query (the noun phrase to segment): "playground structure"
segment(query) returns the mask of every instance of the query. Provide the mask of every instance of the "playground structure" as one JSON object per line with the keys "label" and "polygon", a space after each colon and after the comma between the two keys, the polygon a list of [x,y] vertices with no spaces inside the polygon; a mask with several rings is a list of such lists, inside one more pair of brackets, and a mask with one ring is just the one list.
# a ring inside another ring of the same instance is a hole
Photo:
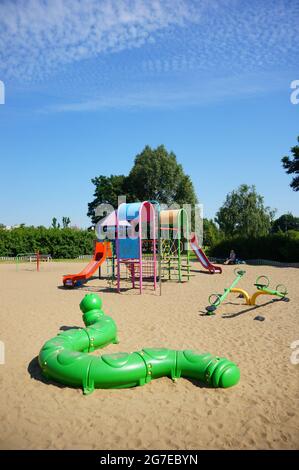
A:
{"label": "playground structure", "polygon": [[46,342],[39,353],[39,364],[45,377],[49,378],[72,387],[83,387],[83,394],[90,394],[96,388],[126,388],[145,384],[156,378],[167,376],[174,381],[182,376],[204,382],[207,386],[227,388],[237,384],[240,378],[239,368],[232,362],[224,358],[215,357],[208,353],[199,354],[190,350],[179,351],[162,348],[156,349],[146,348],[139,352],[127,353],[105,354],[98,356],[89,355],[88,353],[112,343],[118,343],[116,325],[112,318],[105,315],[102,309],[102,300],[95,294],[87,294],[80,303],[80,308],[83,314],[83,320],[86,328],[72,329],[61,332],[55,337]]}
{"label": "playground structure", "polygon": [[190,236],[188,215],[185,209],[179,209],[175,210],[160,210],[159,215],[160,241],[160,264],[161,279],[174,280],[181,282],[185,280],[189,281],[190,277],[190,264],[189,241]]}
{"label": "playground structure", "polygon": [[21,263],[29,263],[32,265],[33,269],[37,271],[38,273],[40,270],[40,263],[45,261],[48,262],[52,260],[51,255],[47,254],[43,254],[38,251],[34,253],[21,253],[17,254],[15,258],[16,264],[16,271],[19,271]]}
{"label": "playground structure", "polygon": [[152,283],[155,291],[157,284],[157,250],[156,227],[156,217],[154,205],[150,201],[145,201],[140,203],[124,203],[119,206],[117,212],[116,241],[117,273],[117,291],[120,292],[121,282],[121,267],[124,266],[131,279],[133,289],[137,283],[141,294],[145,282]]}
{"label": "playground structure", "polygon": [[96,249],[92,260],[81,273],[74,275],[67,275],[63,277],[63,284],[72,287],[77,287],[88,280],[106,260],[108,286],[111,288],[115,287],[119,293],[123,284],[127,288],[129,283],[132,288],[138,288],[141,294],[144,288],[152,287],[156,291],[157,283],[157,261],[159,256],[158,243],[156,234],[157,230],[156,223],[156,214],[154,205],[148,201],[134,203],[124,203],[119,206],[117,210],[111,213],[98,223],[97,228],[98,241],[96,243]]}
{"label": "playground structure", "polygon": [[229,293],[233,293],[238,294],[245,299],[245,305],[255,306],[257,298],[262,295],[269,295],[273,297],[278,297],[277,301],[278,300],[288,301],[290,300],[286,297],[287,293],[287,288],[282,284],[277,285],[275,289],[269,289],[270,282],[267,276],[262,275],[257,278],[254,286],[258,289],[250,296],[246,290],[239,288],[235,287],[244,275],[245,275],[246,271],[237,270],[237,267],[234,271],[236,277],[230,287],[225,289],[223,294],[211,294],[209,297],[209,301],[210,305],[206,308],[207,314],[214,314],[217,309],[225,299]]}
{"label": "playground structure", "polygon": [[217,273],[221,274],[223,269],[219,266],[213,265],[209,260],[202,249],[200,247],[195,233],[191,233],[190,240],[190,245],[198,260],[204,268],[208,270],[211,274]]}
{"label": "playground structure", "polygon": [[111,248],[109,242],[95,242],[94,247],[94,253],[92,258],[86,267],[82,271],[77,274],[68,274],[63,276],[63,285],[67,287],[72,287],[79,286],[88,279],[90,278],[106,259],[107,257],[112,256]]}
{"label": "playground structure", "polygon": [[[106,261],[107,275],[108,284],[110,288],[116,288],[119,293],[122,287],[129,288],[138,288],[141,294],[145,288],[152,288],[155,292],[159,281],[160,296],[162,291],[162,280],[183,282],[190,280],[190,248],[192,248],[201,264],[212,273],[222,272],[221,268],[210,263],[200,246],[194,233],[190,233],[190,222],[187,211],[183,209],[169,209],[161,210],[159,204],[155,201],[144,201],[133,203],[121,203],[117,209],[108,215],[98,223],[96,228],[98,240],[93,258],[83,271],[75,275],[68,274],[63,277],[63,286],[78,287],[92,277],[96,270]],[[107,243],[105,252],[103,243]]]}
{"label": "playground structure", "polygon": [[154,205],[148,201],[134,203],[121,203],[117,210],[113,212],[106,217],[99,223],[98,230],[100,230],[99,237],[104,238],[111,244],[111,255],[107,260],[108,283],[110,287],[116,286],[117,291],[120,292],[122,284],[129,282],[133,288],[138,288],[141,294],[145,287],[151,287],[156,291],[157,283],[157,271],[158,245],[156,233],[156,214]]}

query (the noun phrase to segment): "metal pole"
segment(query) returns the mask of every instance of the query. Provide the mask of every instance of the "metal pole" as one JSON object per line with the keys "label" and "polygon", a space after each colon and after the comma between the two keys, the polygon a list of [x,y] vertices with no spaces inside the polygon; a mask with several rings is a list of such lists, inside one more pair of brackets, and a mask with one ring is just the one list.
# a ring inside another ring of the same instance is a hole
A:
{"label": "metal pole", "polygon": [[37,260],[37,272],[41,271],[40,270],[40,254],[39,249],[36,254]]}
{"label": "metal pole", "polygon": [[153,239],[152,243],[153,249],[153,256],[154,270],[153,268],[154,276],[154,290],[156,290],[157,285],[157,281],[156,279],[157,275],[156,256],[156,225],[155,210],[153,205],[151,205],[151,208],[153,212]]}
{"label": "metal pole", "polygon": [[181,265],[181,226],[181,222],[182,210],[180,210],[178,216],[177,220],[177,224],[178,232],[177,230],[178,238],[177,236],[178,250],[178,272],[179,282],[182,282]]}
{"label": "metal pole", "polygon": [[142,218],[143,206],[143,202],[140,206],[139,211],[139,220],[138,218],[139,226],[139,284],[140,294],[142,294],[143,282],[143,278],[142,259]]}
{"label": "metal pole", "polygon": [[120,292],[120,269],[119,250],[119,209],[120,206],[119,206],[116,212],[116,246],[117,270],[117,291]]}

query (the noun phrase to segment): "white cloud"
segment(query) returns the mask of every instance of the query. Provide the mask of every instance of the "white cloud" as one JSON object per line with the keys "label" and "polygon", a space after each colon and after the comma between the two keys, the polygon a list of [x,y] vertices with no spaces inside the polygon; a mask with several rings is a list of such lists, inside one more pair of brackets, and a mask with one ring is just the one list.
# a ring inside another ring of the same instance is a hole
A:
{"label": "white cloud", "polygon": [[124,49],[140,47],[148,41],[153,41],[152,34],[171,25],[181,25],[188,21],[194,21],[198,15],[198,10],[194,8],[193,2],[182,0],[106,0],[102,1],[96,0],[21,0],[14,2],[5,0],[0,3],[0,72],[10,79],[27,80],[41,79],[63,65],[93,57],[103,53],[120,51]]}
{"label": "white cloud", "polygon": [[274,79],[275,87],[288,87],[289,79],[284,82],[287,73],[298,68],[299,22],[299,0],[253,0],[249,2],[242,0],[18,0],[0,0],[0,77],[9,86],[13,81],[13,88],[21,93],[42,96],[44,100],[43,107],[50,111],[83,111],[117,107],[166,106],[187,103],[202,103],[229,96],[257,93],[271,89],[271,85],[264,82],[263,74]]}
{"label": "white cloud", "polygon": [[99,96],[84,100],[50,105],[42,109],[40,112],[45,113],[49,113],[56,112],[60,113],[71,112],[91,112],[112,109],[165,108],[172,108],[180,106],[204,106],[208,104],[221,102],[227,99],[233,99],[274,92],[278,90],[284,89],[288,81],[286,76],[273,78],[271,74],[248,75],[238,75],[234,76],[213,78],[208,81],[202,80],[197,75],[185,82],[184,86],[165,84],[161,84],[153,88],[150,84],[144,85],[133,91],[131,90],[126,93],[116,92]]}

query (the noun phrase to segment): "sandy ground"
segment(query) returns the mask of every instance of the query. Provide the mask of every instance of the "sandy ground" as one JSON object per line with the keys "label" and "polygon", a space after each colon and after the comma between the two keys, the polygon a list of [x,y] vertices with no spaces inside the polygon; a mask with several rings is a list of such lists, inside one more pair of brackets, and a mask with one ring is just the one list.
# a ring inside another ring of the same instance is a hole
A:
{"label": "sandy ground", "polygon": [[[265,305],[253,310],[242,304],[243,300],[232,295],[215,316],[202,316],[208,297],[211,292],[222,292],[234,278],[232,266],[225,267],[223,275],[200,274],[198,262],[192,265],[193,276],[189,283],[180,284],[173,282],[164,283],[162,297],[149,292],[141,296],[130,290],[120,294],[108,291],[106,280],[93,279],[85,287],[78,290],[64,290],[59,288],[62,273],[78,272],[85,263],[44,263],[40,273],[31,271],[29,265],[22,265],[18,273],[14,265],[0,264],[0,339],[5,343],[5,364],[0,366],[0,448],[5,449],[276,449],[299,449],[299,365],[291,364],[291,343],[299,339],[299,316],[298,268],[246,267],[247,273],[239,285],[253,293],[255,277],[260,274],[268,275],[273,286],[281,282],[288,286],[290,302],[270,302],[271,298],[261,296],[257,303]],[[241,382],[231,389],[213,389],[181,379],[174,383],[169,378],[162,378],[142,387],[122,390],[97,390],[89,396],[84,396],[81,390],[69,388],[50,383],[42,378],[36,358],[43,343],[55,335],[61,327],[83,326],[78,305],[87,291],[96,291],[102,296],[104,311],[114,318],[118,326],[120,344],[107,347],[104,352],[133,351],[146,347],[167,347],[177,349],[193,349],[226,357],[236,362],[241,369]],[[265,321],[254,321],[255,315],[264,315]]]}

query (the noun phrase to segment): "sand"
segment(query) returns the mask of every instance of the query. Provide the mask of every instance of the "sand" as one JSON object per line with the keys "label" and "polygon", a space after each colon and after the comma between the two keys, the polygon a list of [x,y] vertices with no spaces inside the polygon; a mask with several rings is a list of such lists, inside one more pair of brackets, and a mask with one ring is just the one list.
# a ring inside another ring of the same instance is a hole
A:
{"label": "sand", "polygon": [[[246,266],[247,273],[239,285],[252,293],[254,280],[260,274],[269,275],[272,286],[282,282],[288,286],[290,302],[269,302],[272,298],[262,297],[257,302],[266,305],[252,310],[234,295],[230,297],[214,317],[202,316],[209,293],[222,291],[234,278],[232,266],[225,267],[222,275],[200,274],[198,262],[192,264],[192,277],[189,283],[179,284],[175,282],[164,283],[162,297],[149,292],[141,296],[130,290],[120,294],[108,291],[106,280],[93,279],[83,288],[76,290],[64,290],[60,288],[62,274],[79,271],[85,263],[42,263],[41,272],[30,271],[30,265],[22,265],[18,273],[14,265],[0,264],[0,338],[5,344],[5,364],[0,365],[0,449],[299,449],[299,364],[291,364],[291,343],[299,339],[299,315],[298,269]],[[105,352],[132,351],[146,347],[167,347],[177,349],[193,349],[226,357],[236,362],[242,371],[239,385],[229,389],[213,389],[182,378],[175,383],[169,378],[158,379],[142,387],[122,390],[97,390],[89,396],[84,396],[81,390],[60,386],[42,379],[36,358],[42,345],[64,327],[83,326],[79,304],[83,296],[90,291],[98,292],[103,299],[103,310],[114,318],[118,326],[120,343],[106,347]],[[254,321],[255,315],[264,315],[265,322]]]}

